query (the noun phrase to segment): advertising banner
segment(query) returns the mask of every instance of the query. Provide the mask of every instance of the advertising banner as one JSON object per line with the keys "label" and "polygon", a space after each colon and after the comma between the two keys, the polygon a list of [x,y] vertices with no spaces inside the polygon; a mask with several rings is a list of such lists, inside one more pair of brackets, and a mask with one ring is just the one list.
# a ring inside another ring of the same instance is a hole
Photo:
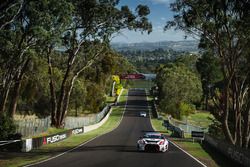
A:
{"label": "advertising banner", "polygon": [[142,74],[124,74],[119,77],[122,79],[145,79],[145,76]]}

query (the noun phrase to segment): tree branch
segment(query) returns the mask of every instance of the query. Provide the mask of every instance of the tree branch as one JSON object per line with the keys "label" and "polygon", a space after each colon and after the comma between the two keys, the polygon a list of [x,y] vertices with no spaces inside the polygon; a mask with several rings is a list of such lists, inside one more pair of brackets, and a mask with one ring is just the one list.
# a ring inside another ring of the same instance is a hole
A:
{"label": "tree branch", "polygon": [[[17,17],[21,11],[24,5],[24,0],[20,0],[20,5],[18,9],[18,10],[15,15],[12,16],[10,20],[5,22],[6,23],[2,23],[4,24],[0,26],[0,31],[2,29],[7,25],[13,22]],[[8,12],[8,10],[11,10],[9,9],[17,5],[17,2],[16,4],[12,4],[11,6],[6,9],[6,12]],[[3,17],[5,16],[0,16],[2,17],[0,19]]]}

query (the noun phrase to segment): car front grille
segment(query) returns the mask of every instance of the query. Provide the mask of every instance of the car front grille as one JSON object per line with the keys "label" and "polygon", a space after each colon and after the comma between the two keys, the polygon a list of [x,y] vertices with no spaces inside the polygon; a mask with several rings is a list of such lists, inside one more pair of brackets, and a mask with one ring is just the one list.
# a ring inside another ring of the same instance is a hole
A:
{"label": "car front grille", "polygon": [[146,140],[146,142],[151,143],[157,143],[159,141],[156,141]]}

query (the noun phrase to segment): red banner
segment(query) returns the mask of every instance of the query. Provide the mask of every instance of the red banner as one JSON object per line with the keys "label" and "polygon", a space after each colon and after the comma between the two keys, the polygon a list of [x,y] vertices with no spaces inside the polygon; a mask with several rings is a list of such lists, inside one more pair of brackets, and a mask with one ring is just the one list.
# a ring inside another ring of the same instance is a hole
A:
{"label": "red banner", "polygon": [[120,79],[145,79],[145,76],[142,74],[124,74],[120,76]]}

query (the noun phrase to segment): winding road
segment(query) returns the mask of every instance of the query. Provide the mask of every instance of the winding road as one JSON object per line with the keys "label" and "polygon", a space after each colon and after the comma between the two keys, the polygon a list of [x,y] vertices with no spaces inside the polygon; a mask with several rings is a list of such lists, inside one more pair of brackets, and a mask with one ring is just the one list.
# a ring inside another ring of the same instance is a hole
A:
{"label": "winding road", "polygon": [[74,166],[81,167],[200,167],[204,166],[193,158],[172,144],[170,144],[169,151],[165,153],[139,152],[136,149],[136,142],[140,136],[142,136],[144,132],[153,130],[147,113],[147,118],[139,117],[139,111],[145,111],[148,113],[148,105],[145,90],[131,89],[128,94],[128,99],[126,104],[122,104],[125,108],[125,112],[122,120],[120,124],[116,129],[111,132],[101,136],[74,150],[56,158],[50,160],[33,166],[46,167],[70,167]]}

